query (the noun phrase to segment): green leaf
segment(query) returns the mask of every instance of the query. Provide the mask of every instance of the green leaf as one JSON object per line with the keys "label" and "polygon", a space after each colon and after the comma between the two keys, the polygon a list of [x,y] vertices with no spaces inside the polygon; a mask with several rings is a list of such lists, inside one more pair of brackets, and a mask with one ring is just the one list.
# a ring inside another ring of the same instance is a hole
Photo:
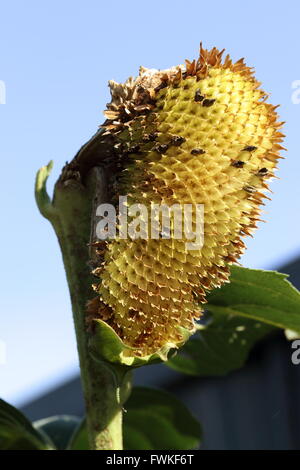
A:
{"label": "green leaf", "polygon": [[225,285],[220,289],[215,289],[208,297],[208,302],[207,309],[213,313],[218,313],[226,315],[236,315],[260,321],[279,328],[300,332],[300,293],[287,279],[288,275],[272,271],[267,271],[255,270],[232,266],[231,271],[230,283]]}
{"label": "green leaf", "polygon": [[68,447],[69,450],[89,450],[89,445],[85,419],[83,419],[79,425],[75,430],[69,442]]}
{"label": "green leaf", "polygon": [[167,365],[180,372],[196,376],[221,376],[230,372],[243,366],[253,345],[273,329],[268,325],[242,317],[234,316],[226,316],[219,314],[215,314],[208,325],[199,330],[186,344],[175,357],[168,361]]}
{"label": "green leaf", "polygon": [[212,321],[200,329],[180,351],[178,355],[170,360],[167,364],[178,371],[193,375],[223,375],[242,366],[246,360],[249,352],[254,344],[263,337],[275,327],[292,330],[294,335],[300,332],[300,293],[286,280],[287,276],[278,272],[255,270],[232,266],[231,271],[230,283],[211,292],[208,296],[207,310],[212,314]]}
{"label": "green leaf", "polygon": [[56,449],[61,450],[66,449],[72,436],[74,433],[75,429],[77,429],[81,421],[78,417],[66,415],[61,415],[57,416],[54,416],[39,420],[33,423],[34,426],[41,434],[46,436],[51,439]]}
{"label": "green leaf", "polygon": [[185,450],[197,448],[199,446],[201,437],[201,430],[200,425],[181,402],[168,393],[153,389],[141,387],[134,387],[129,399],[125,405],[127,412],[124,413],[124,448],[127,450]]}
{"label": "green leaf", "polygon": [[[153,389],[140,387],[134,387],[131,395],[126,403],[123,418],[124,450],[187,450],[196,448],[199,446],[201,438],[201,430],[200,425],[181,402],[168,393]],[[89,449],[85,419],[75,432],[70,442],[69,449],[74,450],[84,450]]]}
{"label": "green leaf", "polygon": [[42,450],[51,449],[51,443],[35,430],[29,420],[18,410],[4,401],[0,399],[0,450]]}

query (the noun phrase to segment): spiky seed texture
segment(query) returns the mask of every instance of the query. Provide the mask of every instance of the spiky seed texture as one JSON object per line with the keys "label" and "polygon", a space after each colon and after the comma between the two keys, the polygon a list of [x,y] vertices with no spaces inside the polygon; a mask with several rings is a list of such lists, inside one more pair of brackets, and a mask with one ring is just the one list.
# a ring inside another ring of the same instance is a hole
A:
{"label": "spiky seed texture", "polygon": [[150,208],[152,204],[204,204],[204,244],[201,250],[187,250],[184,239],[116,239],[95,243],[98,265],[93,272],[101,281],[93,286],[98,295],[88,303],[88,318],[100,318],[109,324],[126,344],[134,348],[136,356],[151,354],[167,343],[178,345],[183,340],[179,326],[192,332],[204,306],[207,292],[228,282],[230,264],[236,262],[245,248],[242,238],[251,234],[256,227],[268,180],[274,176],[283,137],[279,130],[283,123],[278,122],[276,107],[266,103],[267,97],[253,75],[253,70],[245,65],[243,59],[233,63],[228,55],[222,60],[223,52],[214,48],[209,51],[200,46],[199,59],[164,71],[141,68],[139,76],[122,84],[110,82],[112,99],[105,112],[104,132],[114,136],[119,172],[116,178],[116,195],[128,195],[128,204],[141,203]]}

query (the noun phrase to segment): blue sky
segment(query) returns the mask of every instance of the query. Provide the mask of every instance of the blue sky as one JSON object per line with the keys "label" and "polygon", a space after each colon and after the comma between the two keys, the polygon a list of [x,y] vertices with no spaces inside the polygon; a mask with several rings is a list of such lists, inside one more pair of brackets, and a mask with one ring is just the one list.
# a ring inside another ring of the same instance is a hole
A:
{"label": "blue sky", "polygon": [[123,81],[129,76],[137,74],[140,65],[153,68],[166,68],[197,56],[200,40],[207,47],[225,47],[235,60],[244,56],[248,65],[255,66],[257,77],[271,95],[272,104],[281,103],[280,114],[286,122],[286,160],[282,161],[278,180],[272,184],[274,195],[272,202],[268,203],[264,217],[267,221],[248,243],[248,250],[242,261],[245,266],[257,268],[272,268],[300,253],[299,229],[300,161],[299,154],[300,106],[292,103],[292,83],[300,78],[299,39],[300,3],[289,0],[284,2],[258,1],[244,2],[231,0],[210,2],[169,0],[145,2],[135,0],[110,2],[87,0],[1,1],[0,58],[0,78],[6,85],[6,104],[0,104],[1,214],[2,219],[1,242],[1,259],[0,340],[6,343],[6,364],[0,366],[0,395],[13,403],[19,403],[45,390],[76,370],[77,358],[68,293],[58,245],[49,223],[40,216],[35,206],[33,195],[34,176],[37,169],[52,159],[55,163],[50,189],[65,161],[70,160],[81,145],[92,135],[103,120],[102,111],[109,100],[108,79]]}

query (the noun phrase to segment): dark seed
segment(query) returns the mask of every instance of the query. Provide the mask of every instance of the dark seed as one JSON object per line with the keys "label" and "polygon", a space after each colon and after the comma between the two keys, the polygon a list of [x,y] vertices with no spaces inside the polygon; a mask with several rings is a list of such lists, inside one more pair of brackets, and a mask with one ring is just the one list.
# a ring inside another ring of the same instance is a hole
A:
{"label": "dark seed", "polygon": [[199,148],[195,148],[191,150],[191,154],[194,155],[201,155],[205,153],[205,150]]}
{"label": "dark seed", "polygon": [[261,168],[258,172],[257,174],[260,176],[264,176],[268,174],[268,169],[266,168]]}
{"label": "dark seed", "polygon": [[247,146],[241,151],[246,151],[251,152],[257,150],[257,147],[253,146]]}
{"label": "dark seed", "polygon": [[244,188],[243,189],[247,192],[252,194],[253,193],[257,191],[258,190],[254,187],[249,185],[250,186],[244,186]]}
{"label": "dark seed", "polygon": [[204,99],[202,103],[202,104],[204,107],[208,107],[212,106],[215,102],[217,100],[213,99]]}
{"label": "dark seed", "polygon": [[155,150],[156,150],[160,153],[165,153],[168,149],[169,146],[166,144],[160,144],[162,145],[158,145]]}
{"label": "dark seed", "polygon": [[204,96],[202,95],[201,94],[200,89],[197,89],[195,93],[194,100],[196,102],[200,102],[204,100]]}
{"label": "dark seed", "polygon": [[175,146],[179,146],[187,140],[184,137],[180,136],[173,136],[171,139],[171,144]]}
{"label": "dark seed", "polygon": [[243,168],[243,167],[245,164],[245,162],[240,160],[235,160],[237,161],[233,161],[231,165],[237,168]]}

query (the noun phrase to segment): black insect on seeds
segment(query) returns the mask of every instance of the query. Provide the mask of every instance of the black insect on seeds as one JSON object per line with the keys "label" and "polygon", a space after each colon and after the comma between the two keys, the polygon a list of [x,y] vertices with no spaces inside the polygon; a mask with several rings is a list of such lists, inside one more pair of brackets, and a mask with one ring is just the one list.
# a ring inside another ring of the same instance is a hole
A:
{"label": "black insect on seeds", "polygon": [[204,100],[204,96],[202,95],[201,94],[200,89],[197,89],[195,93],[194,100],[196,102],[200,102]]}
{"label": "black insect on seeds", "polygon": [[169,146],[166,144],[160,144],[162,145],[158,145],[155,149],[156,150],[160,153],[165,153],[168,149]]}
{"label": "black insect on seeds", "polygon": [[232,162],[231,165],[237,168],[243,168],[243,167],[245,164],[245,162],[240,160],[236,160]]}
{"label": "black insect on seeds", "polygon": [[215,102],[217,100],[213,99],[204,99],[202,102],[202,106],[207,107],[208,107],[212,106]]}
{"label": "black insect on seeds", "polygon": [[258,176],[264,176],[268,174],[268,169],[264,167],[264,168],[259,169],[259,171],[257,173]]}
{"label": "black insect on seeds", "polygon": [[194,155],[201,155],[205,153],[205,150],[204,150],[200,148],[195,148],[191,150],[191,154]]}
{"label": "black insect on seeds", "polygon": [[184,137],[180,136],[173,136],[171,139],[171,145],[178,146],[179,146],[187,140]]}
{"label": "black insect on seeds", "polygon": [[246,146],[246,147],[242,149],[242,151],[246,151],[251,152],[257,150],[257,147],[255,146]]}

